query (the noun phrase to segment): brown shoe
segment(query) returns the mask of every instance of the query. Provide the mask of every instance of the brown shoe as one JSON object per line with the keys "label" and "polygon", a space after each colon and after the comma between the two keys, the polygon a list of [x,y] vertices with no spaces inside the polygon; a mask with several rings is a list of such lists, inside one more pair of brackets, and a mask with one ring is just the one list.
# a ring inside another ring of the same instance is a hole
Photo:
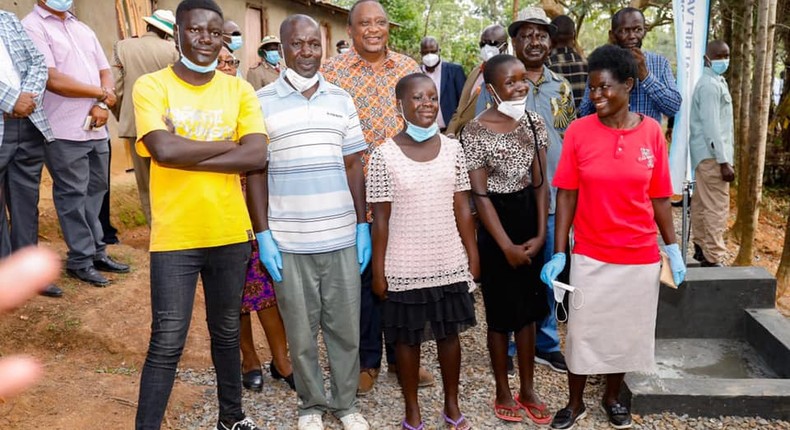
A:
{"label": "brown shoe", "polygon": [[379,374],[379,369],[361,369],[359,376],[359,384],[357,392],[357,396],[364,396],[371,392],[375,384],[376,379]]}
{"label": "brown shoe", "polygon": [[[434,386],[435,382],[433,375],[425,368],[421,365],[418,372],[418,387],[423,387]],[[398,371],[397,365],[390,364],[388,367],[388,372],[397,375]]]}

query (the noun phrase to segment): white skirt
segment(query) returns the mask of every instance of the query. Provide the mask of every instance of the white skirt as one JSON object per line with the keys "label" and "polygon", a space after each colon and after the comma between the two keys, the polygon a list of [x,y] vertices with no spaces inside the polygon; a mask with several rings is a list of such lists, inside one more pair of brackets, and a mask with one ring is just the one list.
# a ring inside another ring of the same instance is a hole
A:
{"label": "white skirt", "polygon": [[651,371],[654,366],[655,332],[659,287],[660,263],[633,265],[622,265],[605,263],[583,255],[573,254],[571,259],[570,284],[577,289],[571,294],[566,345],[566,355],[568,368],[572,373],[580,375],[621,373],[637,371]]}

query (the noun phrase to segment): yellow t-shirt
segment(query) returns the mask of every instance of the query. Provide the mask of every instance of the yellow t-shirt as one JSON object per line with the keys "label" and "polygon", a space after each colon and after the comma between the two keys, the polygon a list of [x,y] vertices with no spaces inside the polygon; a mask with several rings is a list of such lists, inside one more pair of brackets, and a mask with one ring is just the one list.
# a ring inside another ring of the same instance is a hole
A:
{"label": "yellow t-shirt", "polygon": [[[150,194],[152,218],[150,252],[171,251],[219,246],[245,242],[253,238],[251,223],[238,174],[193,171],[164,167],[152,159],[150,175]],[[209,83],[197,87],[182,81],[169,67],[141,77],[134,84],[133,95],[137,133],[136,151],[142,157],[152,157],[141,139],[149,133],[158,130],[168,131],[162,116],[169,115],[175,126],[177,135],[193,140],[206,141],[238,140],[245,135],[266,132],[261,110],[252,87],[244,80],[217,72]]]}

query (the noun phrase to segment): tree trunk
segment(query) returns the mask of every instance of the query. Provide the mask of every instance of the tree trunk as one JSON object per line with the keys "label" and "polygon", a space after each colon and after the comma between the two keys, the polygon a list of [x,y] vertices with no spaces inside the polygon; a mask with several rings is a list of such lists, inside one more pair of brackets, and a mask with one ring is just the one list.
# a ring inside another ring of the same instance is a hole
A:
{"label": "tree trunk", "polygon": [[785,230],[785,236],[783,252],[776,275],[777,281],[777,302],[787,301],[788,305],[790,305],[790,213],[788,213],[788,218]]}
{"label": "tree trunk", "polygon": [[749,98],[752,88],[752,71],[754,22],[753,18],[754,6],[754,0],[747,0],[742,10],[742,27],[741,32],[735,32],[743,37],[740,56],[742,60],[740,70],[739,107],[735,114],[735,156],[736,161],[735,168],[738,180],[736,202],[737,211],[736,220],[732,230],[736,237],[741,238],[743,228],[745,212],[745,198],[747,194],[747,182],[749,158],[748,144],[750,136],[749,131],[751,109]]}
{"label": "tree trunk", "polygon": [[754,90],[751,95],[751,103],[752,113],[750,119],[749,162],[748,166],[742,166],[741,171],[747,168],[746,181],[747,185],[744,200],[744,208],[740,250],[734,262],[738,265],[751,265],[754,253],[754,241],[759,215],[759,207],[762,195],[762,182],[764,167],[770,105],[772,59],[774,46],[773,41],[775,26],[777,0],[759,0],[757,28],[755,42]]}

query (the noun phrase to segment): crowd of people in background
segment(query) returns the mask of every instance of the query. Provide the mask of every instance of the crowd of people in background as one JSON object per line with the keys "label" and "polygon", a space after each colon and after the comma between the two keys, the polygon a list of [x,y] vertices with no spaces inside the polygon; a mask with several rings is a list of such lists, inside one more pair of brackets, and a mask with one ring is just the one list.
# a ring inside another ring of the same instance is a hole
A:
{"label": "crowd of people in background", "polygon": [[[439,40],[429,35],[421,39],[419,62],[388,47],[390,20],[377,0],[357,0],[348,12],[348,41],[340,40],[327,61],[319,24],[306,14],[286,17],[276,35],[265,35],[258,45],[259,62],[242,72],[236,52],[245,44],[242,29],[212,0],[182,0],[175,12],[158,9],[145,18],[146,34],[117,42],[108,61],[93,31],[70,12],[72,0],[39,0],[24,20],[0,10],[0,252],[2,256],[38,242],[38,199],[43,165],[52,174],[54,203],[68,251],[65,266],[69,276],[101,288],[112,282],[99,272],[126,273],[131,267],[109,257],[106,244],[118,241],[109,222],[109,113],[119,119],[118,136],[129,141],[142,210],[150,227],[151,338],[141,377],[135,425],[137,429],[160,429],[189,328],[198,280],[202,281],[219,404],[218,430],[258,429],[242,408],[242,389],[262,390],[264,369],[253,340],[253,313],[262,324],[272,356],[268,372],[296,391],[299,430],[322,430],[324,414],[335,415],[347,430],[369,429],[356,399],[373,391],[384,360],[401,385],[404,405],[403,430],[424,430],[418,388],[435,384],[433,375],[421,365],[421,343],[436,341],[444,393],[443,422],[447,429],[473,429],[474,418],[462,414],[460,335],[478,323],[473,299],[480,286],[494,386],[492,414],[506,422],[528,422],[568,430],[587,415],[583,394],[588,375],[605,374],[606,388],[600,404],[614,429],[632,427],[630,410],[619,401],[624,373],[649,370],[654,364],[654,340],[661,260],[669,265],[676,284],[683,283],[686,267],[673,227],[667,145],[661,122],[677,113],[682,102],[667,58],[641,48],[647,29],[643,12],[629,6],[612,15],[608,43],[585,57],[576,40],[575,22],[564,14],[551,20],[541,7],[525,7],[507,27],[492,22],[479,36],[479,63],[467,75],[460,65],[444,60]],[[692,203],[694,257],[704,266],[723,265],[729,182],[733,180],[732,104],[725,79],[730,49],[721,41],[710,41],[704,60],[705,69],[691,102],[691,158],[698,185]],[[536,362],[568,376],[569,401],[560,411],[548,411],[533,377]],[[329,393],[319,359],[319,331],[329,365]],[[563,354],[556,323],[565,317],[568,323]],[[41,294],[59,298],[64,292],[52,283]],[[508,378],[517,374],[519,388],[513,394]]]}

